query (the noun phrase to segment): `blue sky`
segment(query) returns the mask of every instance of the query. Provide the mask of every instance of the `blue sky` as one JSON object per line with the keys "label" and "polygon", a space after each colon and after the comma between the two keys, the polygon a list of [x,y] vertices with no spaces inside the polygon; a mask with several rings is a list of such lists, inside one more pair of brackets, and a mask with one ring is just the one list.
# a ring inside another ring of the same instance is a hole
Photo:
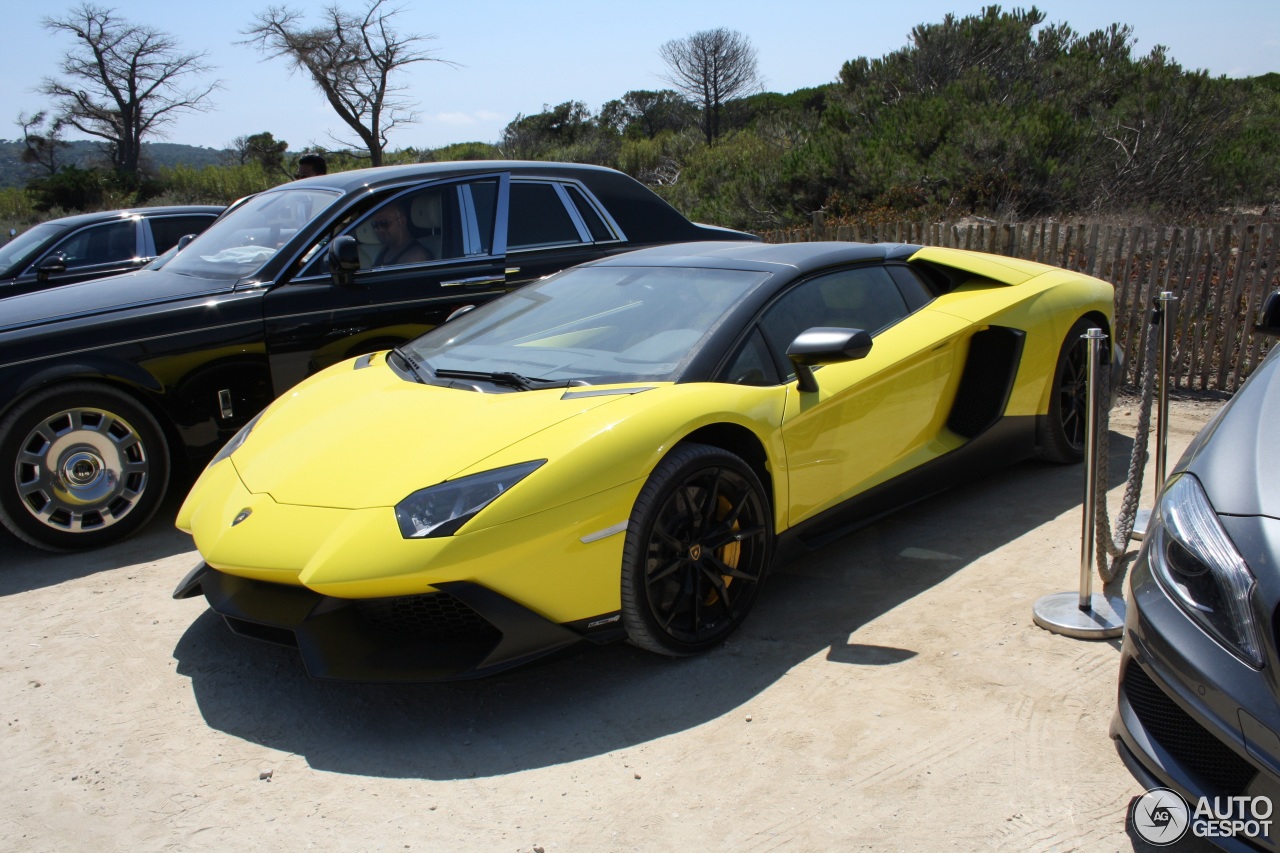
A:
{"label": "blue sky", "polygon": [[[856,56],[879,57],[905,46],[912,26],[979,12],[984,3],[808,0],[800,3],[705,0],[643,0],[611,3],[606,0],[555,0],[540,3],[494,0],[441,3],[424,0],[401,0],[401,30],[436,35],[429,47],[458,67],[435,63],[416,64],[403,81],[418,104],[420,121],[393,134],[391,148],[440,146],[461,141],[497,141],[504,126],[520,113],[529,114],[568,100],[581,100],[592,110],[630,90],[664,88],[664,67],[656,51],[666,41],[720,25],[744,33],[758,50],[760,72],[769,91],[784,92],[834,81],[843,62]],[[173,0],[122,0],[118,3],[100,2],[128,20],[157,27],[177,37],[185,50],[206,51],[224,88],[214,94],[215,111],[184,116],[172,126],[166,141],[221,148],[237,136],[268,131],[295,150],[311,143],[333,146],[330,135],[343,130],[317,91],[279,59],[265,61],[249,46],[236,44],[255,15],[274,0],[228,0],[178,3]],[[1236,78],[1280,70],[1280,3],[1273,0],[1103,2],[1099,0],[1048,1],[1036,4],[1052,22],[1064,21],[1082,34],[1117,21],[1132,26],[1140,54],[1161,43],[1182,66]],[[16,116],[45,107],[35,90],[44,76],[53,75],[70,39],[47,32],[39,23],[44,14],[62,15],[73,3],[10,4],[4,16],[8,31],[0,58],[0,138],[19,138]],[[298,9],[319,9],[321,5],[296,3]]]}

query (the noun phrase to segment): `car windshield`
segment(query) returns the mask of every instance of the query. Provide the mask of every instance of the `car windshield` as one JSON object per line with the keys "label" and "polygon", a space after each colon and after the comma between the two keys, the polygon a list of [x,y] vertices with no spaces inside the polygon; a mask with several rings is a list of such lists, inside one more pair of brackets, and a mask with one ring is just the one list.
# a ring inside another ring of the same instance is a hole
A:
{"label": "car windshield", "polygon": [[18,235],[0,247],[0,277],[6,278],[18,275],[22,270],[14,268],[26,260],[30,254],[57,235],[67,230],[67,226],[50,223],[41,223]]}
{"label": "car windshield", "polygon": [[413,359],[433,373],[516,374],[537,381],[603,383],[673,380],[705,340],[722,323],[732,308],[770,276],[766,273],[737,270],[606,266],[577,268],[523,288],[460,317],[412,342],[407,348]]}
{"label": "car windshield", "polygon": [[312,189],[286,189],[267,192],[250,198],[216,221],[165,267],[167,271],[206,278],[235,280],[252,275],[313,218],[330,206],[338,196],[337,192]]}

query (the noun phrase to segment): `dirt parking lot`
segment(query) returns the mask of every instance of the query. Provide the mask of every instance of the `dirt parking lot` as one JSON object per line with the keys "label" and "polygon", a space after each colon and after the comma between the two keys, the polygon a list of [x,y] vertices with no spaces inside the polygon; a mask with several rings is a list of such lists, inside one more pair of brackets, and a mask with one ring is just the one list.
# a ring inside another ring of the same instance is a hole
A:
{"label": "dirt parking lot", "polygon": [[[1107,734],[1115,696],[1119,641],[1082,641],[1048,633],[1032,623],[1032,606],[1039,596],[1078,588],[1083,470],[1026,462],[910,508],[793,564],[771,578],[760,605],[731,643],[704,657],[672,662],[624,645],[588,648],[487,680],[439,685],[345,685],[311,682],[291,652],[234,637],[198,600],[173,601],[169,594],[197,558],[188,538],[169,527],[176,504],[133,541],[87,555],[45,555],[0,535],[0,734],[0,849],[8,851],[129,850],[525,851],[1146,850],[1125,828],[1128,804],[1143,791],[1118,758]],[[1132,439],[1134,405],[1123,399],[1113,415],[1110,496],[1117,507]],[[1169,465],[1220,401],[1174,400]]]}

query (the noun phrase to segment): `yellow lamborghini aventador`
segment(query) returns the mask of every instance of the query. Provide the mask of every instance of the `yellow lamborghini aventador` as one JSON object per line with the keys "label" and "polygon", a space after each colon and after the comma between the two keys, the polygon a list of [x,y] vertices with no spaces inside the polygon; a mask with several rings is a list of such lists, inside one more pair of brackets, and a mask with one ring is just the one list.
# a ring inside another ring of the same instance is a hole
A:
{"label": "yellow lamborghini aventador", "polygon": [[315,677],[391,681],[468,677],[500,670],[579,641],[621,639],[668,656],[698,653],[722,641],[746,618],[783,546],[813,546],[968,476],[1030,456],[1075,463],[1083,450],[1087,328],[1111,332],[1113,291],[1110,284],[1059,268],[965,251],[898,244],[685,243],[620,255],[565,271],[465,313],[401,348],[342,362],[302,382],[249,423],[206,468],[181,508],[177,525],[192,534],[204,561],[176,588],[177,599],[202,594],[238,633],[296,647]]}

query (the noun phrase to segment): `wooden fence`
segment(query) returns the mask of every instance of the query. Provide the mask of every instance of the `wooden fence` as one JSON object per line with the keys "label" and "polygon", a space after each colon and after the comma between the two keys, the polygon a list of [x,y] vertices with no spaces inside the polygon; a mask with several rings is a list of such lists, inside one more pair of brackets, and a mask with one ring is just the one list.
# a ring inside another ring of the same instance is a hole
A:
{"label": "wooden fence", "polygon": [[932,223],[900,222],[878,226],[856,225],[825,227],[819,215],[812,226],[760,234],[768,242],[803,242],[819,239],[898,242],[964,248],[1032,260],[1082,272],[1110,281],[1115,287],[1116,339],[1128,355],[1127,384],[1137,384],[1143,368],[1142,346],[1155,296],[1166,291],[1174,293],[1170,389],[1234,392],[1265,355],[1271,341],[1250,333],[1265,296],[1280,287],[1276,268],[1280,223],[1237,219],[1216,227],[1127,226],[1097,223]]}

